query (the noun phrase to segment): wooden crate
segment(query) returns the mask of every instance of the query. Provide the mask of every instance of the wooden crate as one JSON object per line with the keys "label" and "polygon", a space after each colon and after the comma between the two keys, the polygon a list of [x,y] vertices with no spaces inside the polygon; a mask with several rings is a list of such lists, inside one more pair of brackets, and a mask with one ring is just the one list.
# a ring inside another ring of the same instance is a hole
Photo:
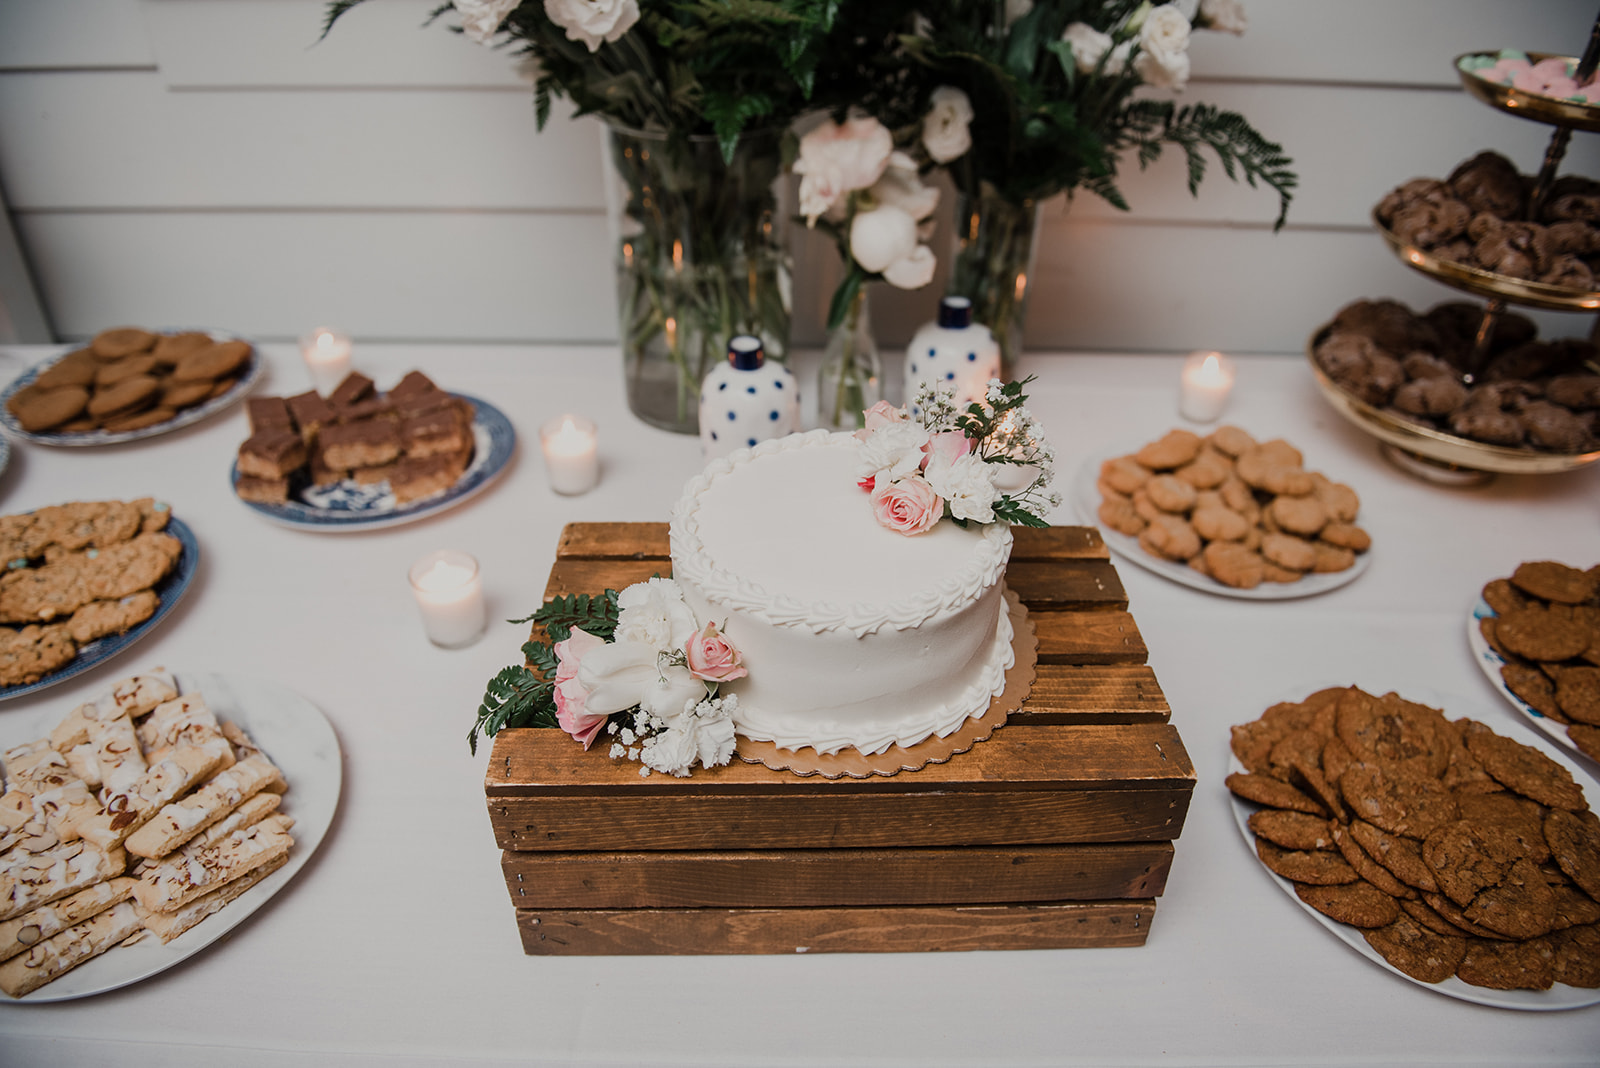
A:
{"label": "wooden crate", "polygon": [[[1104,545],[1093,528],[1058,527],[1018,530],[1006,581],[1029,608],[1039,641],[1038,678],[1025,705],[992,737],[946,763],[891,777],[831,780],[793,775],[738,761],[684,778],[638,774],[640,766],[583,750],[560,730],[503,730],[496,738],[486,778],[488,807],[525,951],[531,954],[687,954],[968,950],[1142,945],[1148,933],[1194,788],[1194,773]],[[545,597],[615,589],[670,571],[666,523],[570,524],[563,533]]]}

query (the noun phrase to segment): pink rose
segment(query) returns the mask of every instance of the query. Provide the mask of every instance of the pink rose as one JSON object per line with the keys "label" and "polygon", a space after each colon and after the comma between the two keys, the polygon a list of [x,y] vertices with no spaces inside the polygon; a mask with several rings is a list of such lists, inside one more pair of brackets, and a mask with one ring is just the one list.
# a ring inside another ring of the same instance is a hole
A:
{"label": "pink rose", "polygon": [[854,435],[858,440],[864,441],[874,432],[891,424],[908,421],[904,409],[894,407],[888,401],[880,400],[864,412],[864,428],[856,431]]}
{"label": "pink rose", "polygon": [[962,431],[947,431],[933,435],[924,449],[924,456],[921,469],[926,469],[930,460],[937,456],[941,456],[952,462],[969,453],[972,447],[971,442]]}
{"label": "pink rose", "polygon": [[891,530],[910,536],[920,534],[932,528],[942,516],[945,504],[924,478],[913,476],[881,486],[874,490],[871,498],[875,516],[880,524]]}
{"label": "pink rose", "polygon": [[744,677],[749,673],[743,666],[740,653],[718,630],[715,622],[709,622],[703,630],[690,638],[685,647],[690,673],[699,679],[715,682],[722,682]]}
{"label": "pink rose", "polygon": [[555,644],[553,648],[558,660],[553,690],[560,726],[588,749],[608,719],[607,715],[588,712],[584,706],[590,692],[576,678],[581,659],[590,652],[607,644],[604,640],[575,627],[567,640]]}

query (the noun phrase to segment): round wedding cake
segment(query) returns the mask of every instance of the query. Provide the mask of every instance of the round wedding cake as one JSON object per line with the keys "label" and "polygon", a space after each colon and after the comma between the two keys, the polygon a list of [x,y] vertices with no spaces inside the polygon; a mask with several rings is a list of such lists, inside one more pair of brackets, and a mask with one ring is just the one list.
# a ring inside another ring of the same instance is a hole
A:
{"label": "round wedding cake", "polygon": [[858,487],[858,442],[851,434],[814,431],[772,440],[712,462],[686,488],[670,520],[673,575],[697,619],[714,622],[740,651],[749,674],[721,688],[739,698],[733,719],[738,734],[791,750],[809,747],[828,755],[850,747],[871,754],[948,734],[988,709],[1014,659],[1011,622],[1002,597],[1002,581],[1012,542],[1010,527],[1002,522],[962,527],[948,520],[912,537],[886,528],[875,519],[868,493]]}

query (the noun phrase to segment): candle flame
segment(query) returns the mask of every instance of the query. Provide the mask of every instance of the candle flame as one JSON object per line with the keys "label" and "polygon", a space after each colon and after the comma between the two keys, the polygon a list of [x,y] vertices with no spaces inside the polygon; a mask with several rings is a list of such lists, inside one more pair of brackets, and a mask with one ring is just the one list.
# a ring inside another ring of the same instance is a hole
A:
{"label": "candle flame", "polygon": [[673,248],[672,257],[674,270],[681,270],[683,258],[683,248],[681,240],[673,242]]}
{"label": "candle flame", "polygon": [[1020,303],[1023,299],[1027,286],[1027,277],[1025,273],[1017,275],[1015,286],[1014,297],[1016,301]]}

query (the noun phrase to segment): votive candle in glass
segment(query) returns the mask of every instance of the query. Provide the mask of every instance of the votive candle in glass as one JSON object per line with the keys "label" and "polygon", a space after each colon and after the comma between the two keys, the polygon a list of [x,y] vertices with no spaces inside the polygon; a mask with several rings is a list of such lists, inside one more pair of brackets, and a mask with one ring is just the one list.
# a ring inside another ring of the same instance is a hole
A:
{"label": "votive candle in glass", "polygon": [[477,560],[469,554],[455,550],[439,550],[417,560],[409,569],[409,580],[420,611],[425,631],[430,641],[443,648],[458,648],[472,643],[482,634],[486,621],[486,613]]}
{"label": "votive candle in glass", "polygon": [[1180,413],[1184,418],[1201,423],[1211,422],[1219,418],[1227,403],[1235,378],[1233,363],[1220,352],[1202,351],[1193,353],[1186,359],[1181,375],[1180,392]]}
{"label": "votive candle in glass", "polygon": [[599,471],[596,425],[582,416],[568,414],[556,417],[542,426],[540,432],[541,445],[551,487],[555,492],[566,495],[586,493],[597,484]]}
{"label": "votive candle in glass", "polygon": [[300,343],[302,356],[317,392],[325,396],[332,393],[350,372],[352,344],[349,336],[333,328],[319,327],[303,337]]}

